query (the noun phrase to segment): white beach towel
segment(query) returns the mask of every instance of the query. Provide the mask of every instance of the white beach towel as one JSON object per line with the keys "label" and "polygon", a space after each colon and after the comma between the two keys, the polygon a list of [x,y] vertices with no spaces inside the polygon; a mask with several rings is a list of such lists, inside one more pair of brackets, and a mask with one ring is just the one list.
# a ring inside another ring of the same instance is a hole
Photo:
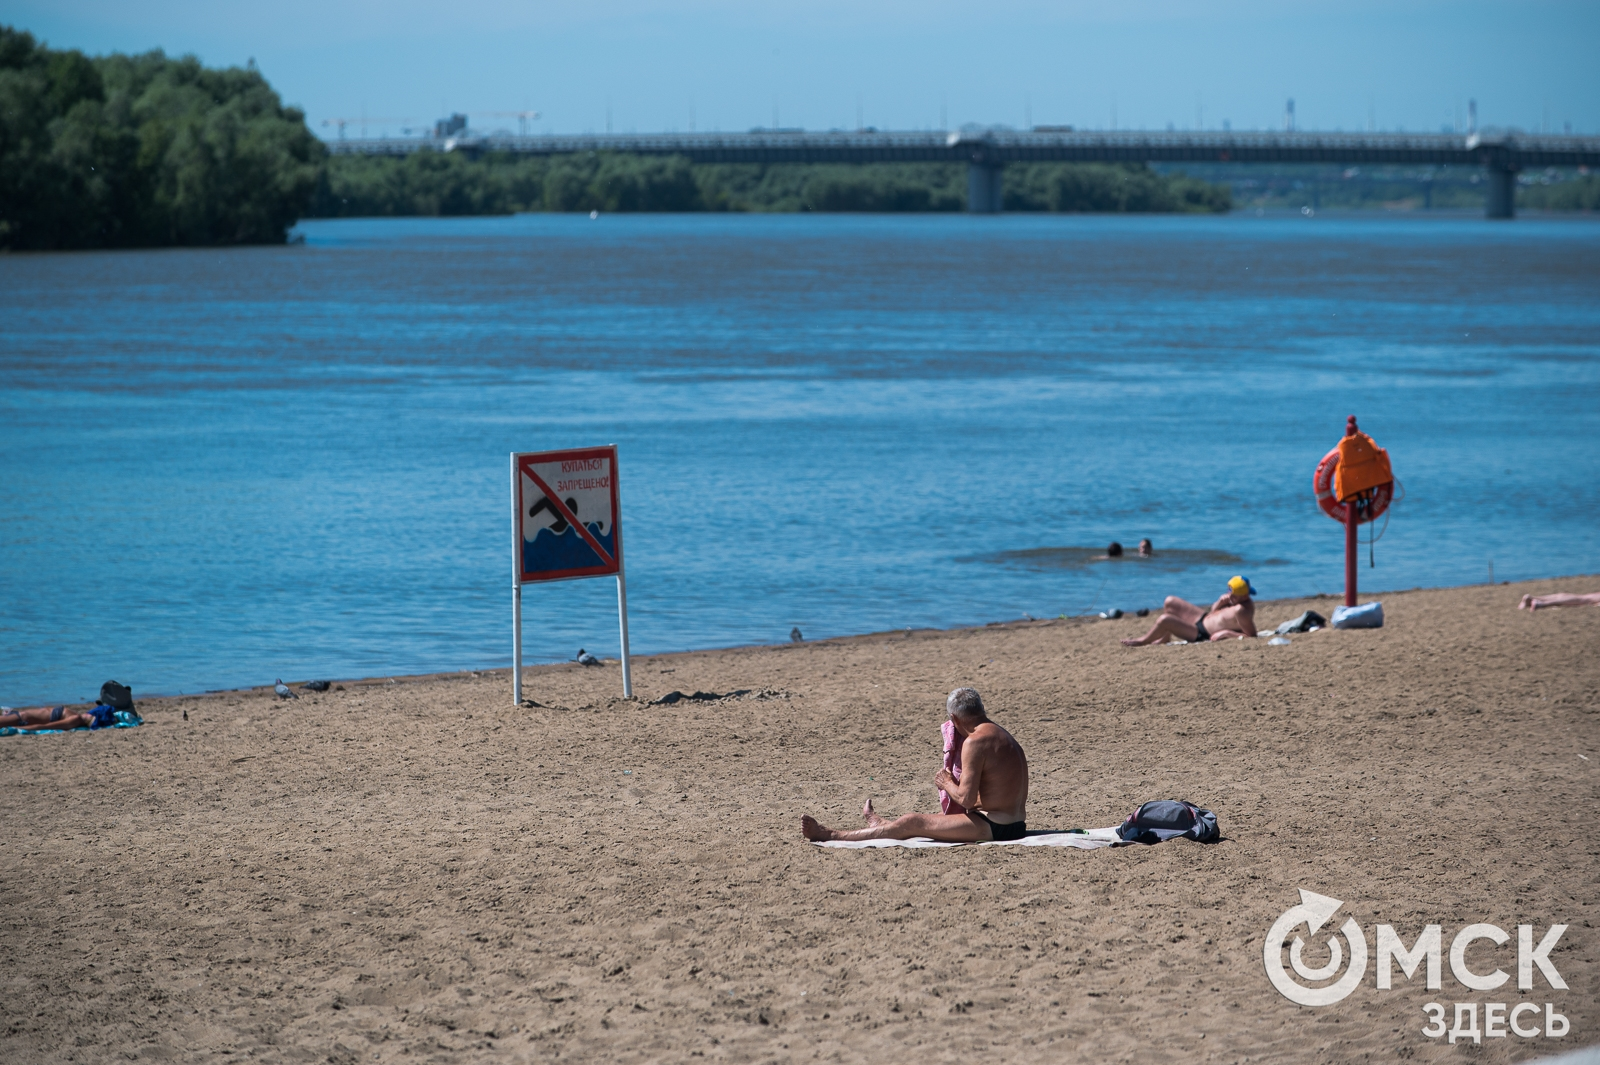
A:
{"label": "white beach towel", "polygon": [[986,841],[979,843],[964,843],[937,841],[923,837],[902,840],[884,839],[861,841],[822,841],[815,844],[824,847],[846,849],[869,849],[899,847],[910,848],[945,848],[969,846],[1023,846],[1083,849],[1099,849],[1123,842],[1117,834],[1117,825],[1105,828],[1092,829],[1084,833],[1057,832],[1028,835],[1020,839],[1008,841]]}

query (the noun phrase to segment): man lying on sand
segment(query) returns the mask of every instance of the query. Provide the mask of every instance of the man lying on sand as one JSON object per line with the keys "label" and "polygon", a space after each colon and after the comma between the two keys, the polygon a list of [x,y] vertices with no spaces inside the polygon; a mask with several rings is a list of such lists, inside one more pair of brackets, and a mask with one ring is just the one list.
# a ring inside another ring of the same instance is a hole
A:
{"label": "man lying on sand", "polygon": [[1600,605],[1600,592],[1580,595],[1560,593],[1539,597],[1524,595],[1518,605],[1519,609],[1534,611],[1544,608],[1591,605]]}
{"label": "man lying on sand", "polygon": [[[53,707],[27,708],[20,710],[8,710],[0,714],[0,728],[13,727],[23,731],[70,730],[80,728],[94,728],[97,717],[93,711],[67,713],[64,707]],[[104,709],[109,723],[110,707],[95,709]]]}
{"label": "man lying on sand", "polygon": [[1207,610],[1176,597],[1165,599],[1164,612],[1145,635],[1136,639],[1125,639],[1120,642],[1126,646],[1140,646],[1167,642],[1173,635],[1190,642],[1199,642],[1254,637],[1257,633],[1254,621],[1253,587],[1244,576],[1235,576],[1229,580],[1229,592],[1222,596]]}
{"label": "man lying on sand", "polygon": [[947,697],[947,713],[964,740],[960,752],[961,779],[959,784],[949,770],[941,767],[933,783],[969,812],[962,814],[907,814],[889,821],[875,813],[870,797],[862,810],[868,827],[848,832],[827,828],[808,815],[801,816],[802,834],[811,841],[931,838],[935,840],[957,842],[1004,841],[1019,839],[1025,834],[1025,805],[1029,787],[1027,759],[1014,737],[987,717],[979,694],[971,688],[959,688]]}

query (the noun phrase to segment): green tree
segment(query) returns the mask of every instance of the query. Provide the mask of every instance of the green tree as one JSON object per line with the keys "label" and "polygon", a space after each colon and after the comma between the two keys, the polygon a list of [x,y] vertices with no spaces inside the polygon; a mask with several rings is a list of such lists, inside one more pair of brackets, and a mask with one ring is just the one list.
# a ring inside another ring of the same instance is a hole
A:
{"label": "green tree", "polygon": [[170,59],[161,52],[89,58],[78,52],[46,49],[25,32],[0,26],[0,247],[21,249],[190,244],[281,243],[310,201],[326,151],[305,126],[303,113],[285,106],[256,68],[206,69],[193,57]]}

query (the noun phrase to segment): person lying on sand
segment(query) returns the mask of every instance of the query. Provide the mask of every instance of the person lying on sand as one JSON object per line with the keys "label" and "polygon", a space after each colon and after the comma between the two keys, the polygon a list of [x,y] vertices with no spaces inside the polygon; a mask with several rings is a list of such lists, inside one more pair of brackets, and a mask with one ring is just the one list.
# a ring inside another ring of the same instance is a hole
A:
{"label": "person lying on sand", "polygon": [[[68,730],[94,727],[97,719],[93,711],[68,713],[63,706],[51,708],[41,707],[6,711],[0,714],[0,727],[13,727],[23,731]],[[109,708],[105,708],[109,716]]]}
{"label": "person lying on sand", "polygon": [[1244,576],[1235,576],[1229,580],[1229,592],[1222,596],[1207,610],[1176,597],[1168,597],[1164,604],[1164,612],[1144,636],[1120,641],[1125,646],[1140,646],[1167,642],[1173,635],[1190,642],[1199,642],[1254,637],[1257,633],[1254,621],[1253,587]]}
{"label": "person lying on sand", "polygon": [[861,811],[868,827],[847,831],[831,830],[806,814],[800,819],[803,837],[813,841],[927,838],[955,842],[1005,841],[1019,839],[1025,834],[1025,808],[1029,787],[1028,768],[1025,754],[1015,739],[987,716],[979,693],[967,687],[950,692],[946,708],[952,722],[964,739],[960,753],[961,782],[942,766],[933,783],[969,812],[961,814],[910,813],[888,821],[875,812],[870,797]]}
{"label": "person lying on sand", "polygon": [[1600,605],[1600,592],[1585,594],[1572,594],[1560,593],[1537,597],[1530,595],[1524,595],[1517,608],[1533,611],[1543,608],[1591,605]]}

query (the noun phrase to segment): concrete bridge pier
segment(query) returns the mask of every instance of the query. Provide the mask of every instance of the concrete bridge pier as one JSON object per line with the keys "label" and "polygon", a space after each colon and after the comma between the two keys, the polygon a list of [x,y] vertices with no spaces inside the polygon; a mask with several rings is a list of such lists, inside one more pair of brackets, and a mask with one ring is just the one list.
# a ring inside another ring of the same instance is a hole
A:
{"label": "concrete bridge pier", "polygon": [[967,212],[972,213],[1001,213],[1003,204],[1002,191],[1002,164],[974,160],[968,163],[968,181]]}
{"label": "concrete bridge pier", "polygon": [[1488,170],[1489,186],[1486,210],[1486,217],[1490,219],[1513,219],[1515,214],[1516,170],[1510,167],[1489,165]]}

